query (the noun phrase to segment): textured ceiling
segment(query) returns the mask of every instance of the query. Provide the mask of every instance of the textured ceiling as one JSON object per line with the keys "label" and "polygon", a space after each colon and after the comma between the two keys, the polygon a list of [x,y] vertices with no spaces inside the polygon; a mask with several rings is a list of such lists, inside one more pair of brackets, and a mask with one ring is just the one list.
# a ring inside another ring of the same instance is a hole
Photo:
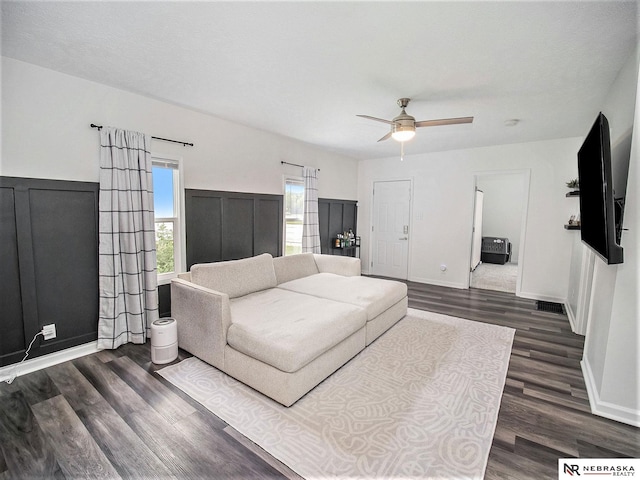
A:
{"label": "textured ceiling", "polygon": [[[636,44],[637,2],[606,1],[534,2],[167,2],[2,2],[2,55],[201,111],[232,121],[290,137],[357,158],[376,158],[398,155],[399,147],[395,141],[375,142],[389,130],[385,124],[356,117],[360,113],[390,119],[400,113],[395,101],[402,96],[413,99],[406,111],[418,120],[474,115],[474,124],[418,129],[415,139],[406,144],[406,154],[585,135],[614,79]],[[519,119],[517,126],[505,127],[505,120]]]}

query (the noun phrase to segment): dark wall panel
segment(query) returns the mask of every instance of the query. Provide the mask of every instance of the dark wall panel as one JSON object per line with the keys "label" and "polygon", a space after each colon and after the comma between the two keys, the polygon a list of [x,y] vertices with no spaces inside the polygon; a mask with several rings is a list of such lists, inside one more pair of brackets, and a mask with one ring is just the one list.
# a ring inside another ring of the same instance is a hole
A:
{"label": "dark wall panel", "polygon": [[352,229],[355,234],[357,227],[356,223],[357,219],[357,208],[355,205],[345,204],[342,211],[343,217],[343,229],[346,230]]}
{"label": "dark wall panel", "polygon": [[221,227],[222,217],[222,198],[210,195],[202,191],[190,190],[186,197],[185,205],[187,246],[186,250],[187,262],[188,267],[196,263],[203,263],[222,260],[222,231]]}
{"label": "dark wall panel", "polygon": [[158,286],[159,312],[159,317],[171,317],[171,307],[170,288],[170,284],[163,284]]}
{"label": "dark wall panel", "polygon": [[319,200],[318,208],[319,220],[319,224],[321,247],[321,253],[325,254],[330,253],[330,244],[332,235],[331,234],[329,226],[329,218],[330,204],[326,201]]}
{"label": "dark wall panel", "polygon": [[282,215],[283,197],[279,195],[256,194],[186,189],[185,194],[186,198],[185,207],[187,269],[195,263],[214,262],[248,257],[263,253],[269,253],[276,257],[282,254],[282,238],[283,220]]}
{"label": "dark wall panel", "polygon": [[46,342],[48,349],[58,343],[68,343],[78,339],[77,343],[84,343],[96,338],[98,313],[98,276],[96,214],[97,197],[93,191],[46,189],[30,189],[31,232],[33,248],[38,312],[41,324],[56,323],[57,338]]}
{"label": "dark wall panel", "polygon": [[98,184],[92,183],[5,177],[0,177],[1,202],[0,213],[0,237],[2,245],[2,340],[0,344],[0,364],[5,365],[20,361],[33,337],[44,325],[55,323],[57,335],[55,339],[43,340],[41,336],[35,341],[29,355],[30,358],[89,342],[97,338],[98,303]]}
{"label": "dark wall panel", "polygon": [[255,222],[256,234],[254,240],[254,248],[255,254],[268,253],[275,257],[280,255],[283,241],[282,214],[282,201],[279,199],[268,199],[260,198],[255,203],[256,210],[255,215]]}
{"label": "dark wall panel", "polygon": [[[356,234],[357,222],[357,202],[349,200],[323,199],[319,199],[319,217],[322,253],[333,254],[341,254],[346,253],[333,249],[332,239],[338,234],[352,229]],[[355,254],[352,250],[350,254]]]}
{"label": "dark wall panel", "polygon": [[344,204],[341,203],[331,202],[329,212],[329,229],[332,236],[338,233],[344,232],[347,227],[344,223],[344,217],[343,213],[344,209]]}
{"label": "dark wall panel", "polygon": [[223,245],[223,259],[230,260],[250,257],[254,255],[253,242],[255,232],[254,219],[254,205],[255,199],[244,197],[238,198],[231,197],[224,199],[223,206],[223,219],[222,223]]}
{"label": "dark wall panel", "polygon": [[0,353],[4,356],[23,352],[25,343],[23,323],[18,255],[14,192],[12,188],[0,188],[0,293],[0,313],[2,317],[0,341]]}

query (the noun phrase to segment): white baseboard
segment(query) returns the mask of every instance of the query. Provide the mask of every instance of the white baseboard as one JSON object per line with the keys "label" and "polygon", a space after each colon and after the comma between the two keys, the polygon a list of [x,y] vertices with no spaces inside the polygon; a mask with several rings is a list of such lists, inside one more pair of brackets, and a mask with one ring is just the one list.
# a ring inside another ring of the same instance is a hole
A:
{"label": "white baseboard", "polygon": [[101,350],[97,346],[97,341],[66,349],[46,355],[27,360],[20,364],[13,364],[0,368],[0,382],[8,381],[15,373],[15,377],[23,375],[84,356],[95,353]]}
{"label": "white baseboard", "polygon": [[583,358],[581,362],[581,367],[590,404],[592,414],[637,427],[640,427],[640,411],[632,409],[601,400],[596,385],[590,366],[587,360]]}
{"label": "white baseboard", "polygon": [[576,328],[576,318],[575,314],[572,309],[571,305],[567,302],[564,303],[566,313],[568,317],[571,326],[572,332],[577,333]]}
{"label": "white baseboard", "polygon": [[534,300],[558,303],[565,305],[566,299],[557,297],[542,295],[534,293],[521,291],[516,294],[520,297]]}

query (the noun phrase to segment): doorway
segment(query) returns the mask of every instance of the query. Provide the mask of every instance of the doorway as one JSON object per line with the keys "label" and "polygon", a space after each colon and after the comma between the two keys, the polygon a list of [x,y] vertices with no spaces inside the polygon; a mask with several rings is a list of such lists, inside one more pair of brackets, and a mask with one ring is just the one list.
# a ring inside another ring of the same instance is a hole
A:
{"label": "doorway", "polygon": [[526,170],[520,171],[504,171],[475,174],[475,197],[473,235],[471,254],[469,287],[519,294],[521,287],[526,219],[528,202],[530,172]]}
{"label": "doorway", "polygon": [[372,252],[372,263],[371,268],[372,274],[406,280],[408,276],[408,256],[410,232],[411,194],[411,180],[400,180],[398,181],[378,181],[373,184]]}

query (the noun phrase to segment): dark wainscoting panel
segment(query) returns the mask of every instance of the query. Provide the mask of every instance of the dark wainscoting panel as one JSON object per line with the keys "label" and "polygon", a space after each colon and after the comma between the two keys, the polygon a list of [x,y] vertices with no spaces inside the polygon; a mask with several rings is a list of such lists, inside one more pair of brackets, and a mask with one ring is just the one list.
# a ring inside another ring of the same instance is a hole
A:
{"label": "dark wainscoting panel", "polygon": [[254,244],[253,246],[254,235],[258,234],[255,228],[254,207],[255,199],[250,197],[237,197],[234,196],[223,199],[222,216],[222,233],[223,237],[222,246],[222,259],[227,260],[251,257],[254,253]]}
{"label": "dark wainscoting panel", "polygon": [[254,248],[257,253],[269,253],[274,257],[282,255],[283,233],[283,198],[280,196],[271,196],[271,198],[259,198],[254,202],[256,207],[254,221],[256,235],[254,237]]}
{"label": "dark wainscoting panel", "polygon": [[193,190],[186,190],[185,213],[187,271],[194,263],[203,263],[209,261],[218,261],[222,259],[222,197],[209,195],[207,191]]}
{"label": "dark wainscoting panel", "polygon": [[230,260],[248,257],[264,253],[279,257],[282,253],[283,217],[282,219],[283,197],[278,195],[255,194],[188,189],[185,192],[186,256],[188,270],[193,264]]}
{"label": "dark wainscoting panel", "polygon": [[163,284],[158,286],[159,308],[159,317],[171,317],[171,307],[170,288],[170,284]]}
{"label": "dark wainscoting panel", "polygon": [[[14,192],[13,188],[1,187],[0,193],[0,309],[2,334],[0,336],[0,357],[2,358],[16,352],[25,352],[25,341],[21,294],[16,224]],[[0,365],[5,365],[4,361]]]}
{"label": "dark wainscoting panel", "polygon": [[98,191],[88,190],[31,189],[31,223],[38,311],[41,324],[56,323],[57,337],[45,343],[52,350],[57,350],[56,346],[82,344],[96,339],[98,315],[98,300],[97,219]]}
{"label": "dark wainscoting panel", "polygon": [[333,248],[332,240],[337,234],[351,229],[356,233],[357,223],[357,202],[349,200],[319,199],[319,220],[321,243],[321,252],[327,254],[340,254],[345,253]]}
{"label": "dark wainscoting panel", "polygon": [[98,299],[98,208],[99,186],[95,183],[0,177],[2,196],[0,235],[2,239],[2,297],[3,333],[0,345],[0,365],[7,365],[21,360],[30,341],[43,325],[55,323],[57,337],[45,342],[40,335],[32,347],[30,358],[89,342],[97,339]]}

